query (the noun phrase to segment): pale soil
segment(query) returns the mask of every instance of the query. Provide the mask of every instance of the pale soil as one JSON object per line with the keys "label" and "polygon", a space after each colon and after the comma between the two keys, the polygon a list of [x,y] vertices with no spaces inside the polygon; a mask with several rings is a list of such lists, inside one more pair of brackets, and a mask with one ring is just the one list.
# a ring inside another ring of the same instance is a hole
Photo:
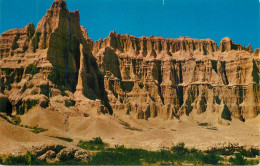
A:
{"label": "pale soil", "polygon": [[[75,113],[68,116],[66,113],[57,111],[45,110],[39,107],[36,107],[21,117],[22,121],[21,125],[35,126],[37,125],[42,128],[48,129],[48,131],[38,134],[34,134],[29,129],[19,126],[15,126],[0,118],[0,155],[25,153],[28,150],[33,146],[39,146],[45,144],[61,144],[67,146],[76,146],[79,140],[89,140],[95,137],[100,137],[111,146],[118,145],[125,145],[126,147],[139,148],[143,148],[149,150],[157,150],[163,147],[169,147],[180,142],[184,142],[187,147],[194,147],[198,149],[206,149],[210,147],[216,146],[220,147],[229,143],[249,146],[260,147],[260,138],[259,134],[260,120],[259,116],[253,119],[242,122],[235,119],[227,126],[212,122],[209,126],[199,126],[197,121],[203,122],[203,120],[207,121],[203,114],[199,116],[183,116],[180,121],[176,119],[170,120],[165,120],[157,118],[145,120],[140,120],[124,115],[92,115],[89,117],[84,117],[81,115]],[[73,139],[73,142],[69,143],[49,136],[56,136],[65,137]],[[119,123],[127,122],[132,130],[126,129],[124,125]],[[218,130],[211,130],[214,126]]]}

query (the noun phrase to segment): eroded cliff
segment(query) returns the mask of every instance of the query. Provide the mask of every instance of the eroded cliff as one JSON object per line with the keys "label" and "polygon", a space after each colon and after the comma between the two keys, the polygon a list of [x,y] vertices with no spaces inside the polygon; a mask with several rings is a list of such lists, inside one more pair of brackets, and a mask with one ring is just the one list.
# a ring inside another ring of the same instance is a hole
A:
{"label": "eroded cliff", "polygon": [[133,36],[117,34],[116,32],[112,32],[108,38],[93,43],[92,50],[100,69],[105,76],[105,88],[109,95],[109,100],[114,111],[132,115],[138,118],[145,119],[158,116],[166,119],[179,118],[183,115],[188,115],[192,113],[194,115],[205,113],[209,114],[214,112],[218,113],[218,119],[221,124],[222,119],[230,120],[235,117],[244,120],[256,117],[259,113],[260,109],[259,104],[259,57],[257,53],[253,54],[251,46],[245,47],[235,43],[229,38],[224,38],[220,43],[220,47],[217,46],[216,42],[209,39],[192,39],[188,37],[182,37],[178,39],[165,39],[161,37],[144,37],[138,38]]}
{"label": "eroded cliff", "polygon": [[260,111],[260,104],[259,65],[260,67],[259,48],[254,53],[250,45],[246,47],[235,43],[229,38],[224,38],[218,47],[215,41],[208,39],[194,39],[187,37],[181,37],[177,39],[165,39],[161,37],[137,37],[118,34],[112,31],[107,39],[94,42],[88,36],[85,28],[80,26],[79,11],[72,12],[68,11],[65,0],[55,0],[51,7],[40,21],[36,29],[33,24],[29,24],[25,28],[9,30],[1,35],[0,40],[0,89],[1,102],[5,103],[5,108],[0,111],[15,114],[24,114],[33,107],[38,106],[48,109],[69,112],[79,112],[84,116],[94,113],[108,113],[116,115],[128,115],[140,119],[156,118],[171,119],[180,119],[184,116],[191,116],[195,118],[203,115],[211,121],[215,121],[221,124],[228,124],[234,117],[244,121],[257,116]]}

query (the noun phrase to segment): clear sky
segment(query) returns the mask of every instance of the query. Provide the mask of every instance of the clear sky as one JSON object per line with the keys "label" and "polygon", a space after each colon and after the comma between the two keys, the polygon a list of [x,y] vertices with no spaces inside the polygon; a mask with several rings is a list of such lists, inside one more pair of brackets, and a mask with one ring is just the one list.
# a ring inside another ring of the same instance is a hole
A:
{"label": "clear sky", "polygon": [[[80,10],[81,23],[87,30],[90,37],[94,40],[101,38],[106,38],[112,30],[124,34],[128,33],[137,37],[144,36],[161,36],[165,38],[177,38],[181,36],[188,36],[194,38],[210,38],[214,40],[219,44],[221,39],[228,36],[235,42],[244,45],[252,44],[253,49],[260,48],[260,5],[259,0],[67,0],[67,5],[70,11]],[[52,4],[53,0],[0,0],[0,33],[13,28],[21,28],[31,22],[37,25],[38,21],[43,17]]]}

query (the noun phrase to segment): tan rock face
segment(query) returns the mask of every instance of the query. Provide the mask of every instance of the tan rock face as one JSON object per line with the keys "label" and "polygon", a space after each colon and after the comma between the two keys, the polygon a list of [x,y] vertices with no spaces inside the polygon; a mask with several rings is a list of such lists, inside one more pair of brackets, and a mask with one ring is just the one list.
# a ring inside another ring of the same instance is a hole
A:
{"label": "tan rock face", "polygon": [[12,56],[15,54],[24,53],[28,48],[29,42],[33,35],[35,30],[34,27],[35,26],[31,23],[21,29],[13,29],[8,31],[1,34],[0,41],[0,59],[7,57]]}
{"label": "tan rock face", "polygon": [[[221,41],[219,49],[214,41],[207,39],[202,40],[183,37],[176,39],[164,39],[160,37],[144,37],[138,38],[133,36],[117,34],[113,31],[108,38],[98,41],[93,44],[93,53],[97,60],[98,65],[103,74],[105,74],[105,88],[109,95],[110,104],[115,112],[132,115],[138,118],[162,117],[167,119],[178,118],[184,114],[188,115],[193,112],[200,114],[206,112],[220,112],[220,116],[224,109],[220,107],[221,101],[225,106],[225,112],[229,112],[230,116],[243,120],[255,117],[259,114],[259,59],[253,55],[251,46],[246,47],[236,44],[229,38],[225,38]],[[230,119],[231,117],[223,117]]]}
{"label": "tan rock face", "polygon": [[93,112],[132,116],[138,119],[159,118],[168,119],[181,118],[181,116],[195,116],[217,112],[221,123],[227,123],[221,119],[230,120],[234,118],[245,120],[256,117],[260,113],[259,66],[258,48],[253,54],[251,46],[245,47],[235,43],[229,38],[224,38],[218,47],[215,41],[208,39],[194,39],[187,37],[181,37],[177,39],[165,39],[161,37],[138,37],[118,34],[112,31],[107,39],[94,42],[89,38],[85,28],[80,26],[79,11],[72,12],[68,11],[64,0],[56,0],[38,24],[37,29],[31,24],[22,29],[9,30],[1,35],[0,40],[0,93],[4,94],[11,104],[13,114],[23,114],[36,105],[53,110],[76,110],[86,114]]}

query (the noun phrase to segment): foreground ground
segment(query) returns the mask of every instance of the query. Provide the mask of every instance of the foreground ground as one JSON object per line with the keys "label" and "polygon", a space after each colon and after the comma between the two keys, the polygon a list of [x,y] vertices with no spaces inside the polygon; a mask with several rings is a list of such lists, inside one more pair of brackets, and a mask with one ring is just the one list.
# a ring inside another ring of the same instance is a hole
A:
{"label": "foreground ground", "polygon": [[[154,161],[149,163],[146,159],[133,159],[134,163],[131,163],[131,158],[128,164],[160,164],[161,160],[157,156],[164,152],[160,151],[164,148],[169,160],[164,163],[172,164],[185,163],[186,160],[195,160],[190,157],[199,158],[187,152],[188,158],[180,160],[170,152],[171,147],[178,145],[180,142],[184,142],[186,147],[190,149],[194,148],[201,156],[206,155],[199,152],[200,150],[204,152],[215,147],[218,148],[223,148],[231,146],[259,149],[259,117],[243,122],[235,119],[228,125],[221,125],[210,118],[211,123],[206,122],[210,119],[206,119],[202,116],[194,116],[184,117],[180,120],[175,119],[171,120],[165,120],[158,118],[143,120],[134,119],[127,116],[120,115],[120,119],[116,114],[112,116],[108,115],[95,115],[81,116],[76,113],[68,112],[63,112],[43,109],[36,107],[25,115],[9,117],[1,113],[0,122],[0,154],[4,159],[8,156],[26,155],[28,151],[31,151],[32,147],[47,145],[61,145],[67,147],[77,147],[82,139],[86,141],[96,137],[101,137],[104,142],[111,148],[116,147],[118,148],[107,150],[100,150],[92,154],[92,164],[105,164],[103,163],[95,163],[93,156],[110,156],[110,159],[113,159],[114,150],[121,150],[119,160],[126,155],[134,153],[148,157],[154,158]],[[205,158],[194,161],[189,161],[194,164],[205,164]],[[219,159],[218,162],[228,162],[228,158]],[[112,164],[125,164],[121,162]],[[196,121],[205,122],[200,124]],[[136,148],[131,150],[125,148]],[[165,161],[168,158],[163,157]],[[143,150],[135,150],[137,149],[145,149]]]}

